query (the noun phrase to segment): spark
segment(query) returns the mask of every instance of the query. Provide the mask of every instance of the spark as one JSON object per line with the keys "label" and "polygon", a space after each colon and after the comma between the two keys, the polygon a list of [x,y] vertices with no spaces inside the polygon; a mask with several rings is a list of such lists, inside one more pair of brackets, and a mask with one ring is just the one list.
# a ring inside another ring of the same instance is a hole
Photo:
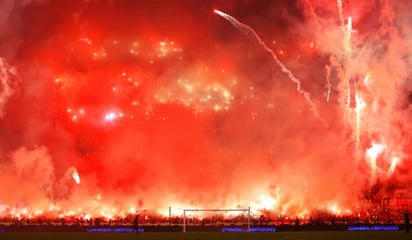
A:
{"label": "spark", "polygon": [[88,45],[92,45],[92,42],[89,38],[86,37],[78,39],[82,42],[86,43]]}
{"label": "spark", "polygon": [[161,41],[159,44],[160,47],[158,49],[158,55],[157,53],[158,58],[162,58],[168,56],[168,55],[170,52],[174,53],[182,51],[180,48],[174,47],[174,41]]}
{"label": "spark", "polygon": [[104,48],[101,49],[93,53],[93,58],[96,60],[104,58],[108,55],[107,54]]}
{"label": "spark", "polygon": [[365,76],[364,81],[365,82],[363,82],[365,86],[368,86],[369,85],[369,81],[372,75],[373,74],[369,73]]}
{"label": "spark", "polygon": [[77,184],[80,184],[80,176],[78,172],[76,171],[74,171],[72,175],[72,176],[74,180]]}
{"label": "spark", "polygon": [[399,161],[399,158],[398,157],[394,157],[391,159],[391,163],[387,174],[388,177],[391,177],[393,174]]}
{"label": "spark", "polygon": [[315,43],[313,42],[312,41],[309,45],[309,47],[313,49],[315,47]]}
{"label": "spark", "polygon": [[124,114],[120,112],[121,113],[109,112],[105,114],[104,119],[109,122],[112,122],[118,119],[119,118],[125,117],[124,116]]}
{"label": "spark", "polygon": [[372,142],[372,146],[366,150],[366,156],[369,160],[371,171],[371,179],[374,180],[376,179],[377,165],[377,158],[385,149],[385,145],[374,142]]}

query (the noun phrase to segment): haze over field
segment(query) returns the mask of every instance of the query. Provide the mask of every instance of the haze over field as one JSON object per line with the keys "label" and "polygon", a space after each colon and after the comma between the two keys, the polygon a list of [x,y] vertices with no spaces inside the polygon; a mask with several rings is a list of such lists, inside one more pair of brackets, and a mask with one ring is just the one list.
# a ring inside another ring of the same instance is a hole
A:
{"label": "haze over field", "polygon": [[0,4],[0,215],[71,214],[85,216],[113,216],[134,213],[138,209],[150,209],[164,213],[168,207],[227,208],[250,207],[255,211],[266,209],[285,214],[308,214],[312,209],[325,208],[336,213],[354,211],[364,198],[410,194],[411,168],[412,38],[412,3],[406,0],[342,1],[309,1],[297,0],[257,1],[249,0],[235,1],[167,0],[161,1],[103,0],[65,1],[37,0],[25,1],[3,0]]}

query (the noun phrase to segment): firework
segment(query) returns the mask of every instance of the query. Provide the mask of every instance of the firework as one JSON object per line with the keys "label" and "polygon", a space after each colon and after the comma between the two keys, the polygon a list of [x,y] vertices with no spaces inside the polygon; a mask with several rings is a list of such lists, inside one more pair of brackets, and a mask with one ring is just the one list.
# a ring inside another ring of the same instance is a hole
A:
{"label": "firework", "polygon": [[74,181],[78,184],[80,184],[80,177],[78,173],[79,172],[73,172],[72,176]]}
{"label": "firework", "polygon": [[[355,215],[367,219],[365,201],[410,195],[411,113],[411,37],[408,1],[386,1],[382,3],[355,1],[275,1],[226,1],[211,15],[212,4],[196,1],[154,4],[150,1],[111,1],[103,4],[98,1],[54,1],[18,3],[1,8],[0,25],[0,214],[18,219],[43,216],[89,219],[99,217],[114,219],[145,211],[168,216],[169,205],[171,215],[179,215],[186,208],[251,208],[251,215],[269,213],[283,219],[299,216],[306,219],[320,211],[338,215]],[[46,22],[44,16],[56,20]]]}
{"label": "firework", "polygon": [[275,53],[267,46],[256,32],[250,27],[238,21],[238,20],[231,16],[218,10],[214,10],[215,13],[221,16],[228,21],[235,27],[243,33],[250,37],[258,43],[264,50],[270,54],[277,64],[281,69],[283,73],[287,74],[290,80],[295,83],[297,87],[297,91],[304,96],[315,116],[319,119],[325,124],[325,120],[319,115],[316,105],[312,101],[309,93],[302,89],[301,81],[295,77],[291,71],[280,61]]}

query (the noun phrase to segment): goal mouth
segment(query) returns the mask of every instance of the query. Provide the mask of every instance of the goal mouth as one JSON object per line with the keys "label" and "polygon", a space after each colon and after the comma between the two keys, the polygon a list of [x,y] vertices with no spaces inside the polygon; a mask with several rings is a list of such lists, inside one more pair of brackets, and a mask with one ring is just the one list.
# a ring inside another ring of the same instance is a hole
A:
{"label": "goal mouth", "polygon": [[[216,226],[223,226],[221,227],[230,226],[235,226],[244,229],[244,231],[250,232],[251,226],[250,216],[251,217],[250,207],[246,208],[238,209],[196,209],[192,208],[188,209],[182,209],[183,213],[183,227],[182,232],[186,232],[187,228],[191,223],[190,222],[188,218],[187,220],[187,213],[196,212],[202,212],[219,213],[217,212],[223,213],[234,212],[239,213],[244,212],[244,214],[240,214],[236,217],[232,218],[233,221],[228,222],[222,217],[221,219],[217,218],[215,222],[213,224]],[[202,224],[204,224],[203,221]],[[218,220],[223,220],[221,221]]]}

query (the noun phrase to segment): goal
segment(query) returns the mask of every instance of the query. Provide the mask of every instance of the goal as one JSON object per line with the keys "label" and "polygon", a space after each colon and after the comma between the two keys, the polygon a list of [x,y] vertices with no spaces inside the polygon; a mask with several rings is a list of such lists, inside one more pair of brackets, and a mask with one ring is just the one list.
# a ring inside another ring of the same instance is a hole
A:
{"label": "goal", "polygon": [[193,212],[247,212],[247,231],[251,232],[250,231],[250,225],[251,227],[250,217],[250,207],[242,209],[182,209],[183,213],[183,232],[186,232],[186,213]]}

